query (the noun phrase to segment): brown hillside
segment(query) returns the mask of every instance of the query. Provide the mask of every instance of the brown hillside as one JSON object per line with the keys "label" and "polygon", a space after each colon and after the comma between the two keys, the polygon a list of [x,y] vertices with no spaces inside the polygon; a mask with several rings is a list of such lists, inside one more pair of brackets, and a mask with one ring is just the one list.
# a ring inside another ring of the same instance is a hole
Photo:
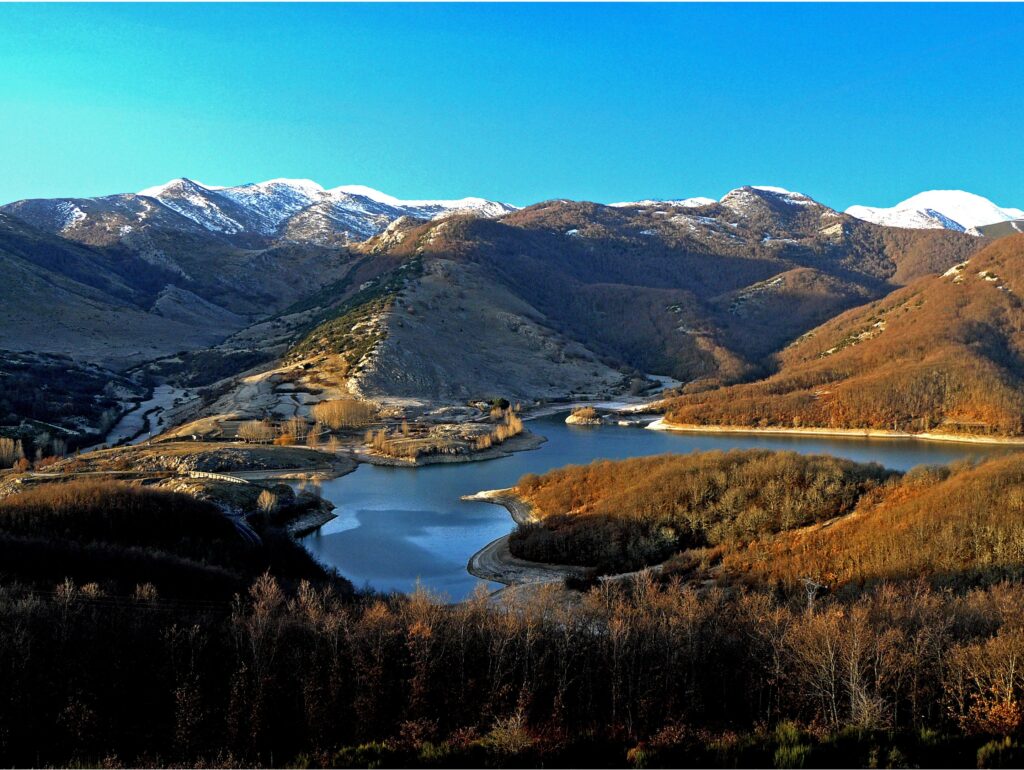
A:
{"label": "brown hillside", "polygon": [[966,258],[986,241],[960,233],[915,231],[880,227],[848,217],[809,200],[803,205],[788,204],[744,187],[717,203],[694,209],[655,205],[616,207],[568,201],[550,201],[492,220],[456,216],[406,231],[401,241],[374,246],[392,252],[466,262],[532,306],[553,330],[583,344],[595,354],[642,370],[716,382],[734,382],[756,375],[769,356],[804,332],[851,307],[886,294],[902,282],[945,269]]}
{"label": "brown hillside", "polygon": [[857,514],[826,528],[813,528],[809,531],[787,533],[727,552],[722,560],[724,575],[761,585],[776,582],[795,588],[805,576],[832,588],[858,588],[871,583],[925,578],[939,585],[962,586],[1021,579],[1024,569],[1024,455],[1015,453],[1005,458],[991,460],[975,468],[947,469],[914,469],[899,484],[893,485],[879,502],[865,506]]}
{"label": "brown hillside", "polygon": [[860,464],[839,458],[757,450],[674,454],[614,461],[598,461],[585,466],[568,466],[539,476],[528,474],[517,483],[516,493],[530,503],[539,522],[522,526],[511,536],[510,547],[514,555],[534,561],[573,564],[608,572],[624,572],[660,562],[681,549],[730,544],[826,520],[850,512],[864,494],[895,475],[876,464]]}
{"label": "brown hillside", "polygon": [[851,310],[800,338],[779,355],[780,372],[764,381],[678,398],[667,405],[667,421],[683,424],[727,424],[751,426],[814,426],[1015,435],[1024,433],[1024,308],[1020,299],[1024,288],[1024,234],[1000,240],[944,274],[923,279],[876,302]]}

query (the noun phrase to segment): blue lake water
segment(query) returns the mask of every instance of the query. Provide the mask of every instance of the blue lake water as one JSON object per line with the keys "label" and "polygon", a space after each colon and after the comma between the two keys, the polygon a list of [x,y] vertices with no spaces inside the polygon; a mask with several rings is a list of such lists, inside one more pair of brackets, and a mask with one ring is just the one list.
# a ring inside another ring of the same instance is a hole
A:
{"label": "blue lake water", "polygon": [[411,591],[418,583],[455,601],[470,595],[481,582],[466,571],[467,560],[480,548],[512,530],[513,524],[504,508],[490,504],[460,501],[461,496],[482,490],[510,487],[526,472],[540,473],[566,465],[671,452],[684,453],[717,449],[758,448],[840,456],[863,462],[873,461],[901,471],[922,464],[943,464],[962,458],[991,456],[1009,451],[1005,447],[912,440],[786,436],[672,433],[633,427],[565,425],[563,413],[526,422],[528,429],[549,439],[541,448],[490,461],[407,468],[392,468],[361,464],[355,472],[323,484],[322,494],[336,506],[337,518],[301,541],[318,560],[335,568],[359,587],[368,586],[381,591]]}

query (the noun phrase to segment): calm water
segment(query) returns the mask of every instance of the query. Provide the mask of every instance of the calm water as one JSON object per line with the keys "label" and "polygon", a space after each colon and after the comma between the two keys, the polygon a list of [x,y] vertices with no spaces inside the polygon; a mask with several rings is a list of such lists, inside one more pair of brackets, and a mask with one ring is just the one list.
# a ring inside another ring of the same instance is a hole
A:
{"label": "calm water", "polygon": [[587,463],[599,458],[613,459],[670,452],[683,453],[713,449],[758,448],[829,454],[903,470],[922,464],[943,464],[960,458],[988,456],[1008,450],[993,446],[903,440],[669,433],[633,427],[565,426],[563,414],[527,422],[529,429],[549,439],[539,450],[515,453],[511,457],[483,462],[435,465],[415,469],[378,467],[362,463],[354,473],[323,484],[323,495],[335,504],[338,517],[302,542],[321,562],[335,567],[358,586],[368,585],[380,591],[410,591],[419,580],[423,585],[456,601],[470,594],[482,582],[465,571],[469,557],[481,547],[510,531],[513,525],[504,507],[459,501],[460,496],[482,490],[510,487],[526,472],[541,473],[563,465]]}

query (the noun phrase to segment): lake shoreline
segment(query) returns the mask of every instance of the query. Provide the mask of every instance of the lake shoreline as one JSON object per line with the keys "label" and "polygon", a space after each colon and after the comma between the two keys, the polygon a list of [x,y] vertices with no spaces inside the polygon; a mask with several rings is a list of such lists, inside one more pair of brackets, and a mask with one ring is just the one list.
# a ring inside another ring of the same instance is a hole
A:
{"label": "lake shoreline", "polygon": [[[580,574],[585,569],[576,566],[535,562],[516,557],[510,552],[510,533],[492,541],[472,555],[467,564],[467,571],[472,575],[481,579],[510,586],[544,583],[563,583],[566,577]],[[512,488],[487,490],[460,497],[463,501],[486,502],[504,507],[518,526],[537,521],[530,504],[514,493]]]}
{"label": "lake shoreline", "polygon": [[[873,462],[902,471],[921,464],[939,465],[978,455],[1001,454],[1012,450],[990,445],[941,442],[888,442],[852,437],[833,439],[827,437],[708,434],[651,431],[614,426],[580,427],[565,425],[564,414],[546,416],[529,427],[549,439],[538,451],[516,452],[499,462],[474,462],[437,465],[425,475],[370,465],[344,479],[325,482],[324,496],[338,505],[341,523],[335,522],[320,530],[339,534],[339,538],[302,542],[324,563],[334,566],[358,584],[366,582],[381,590],[412,590],[418,577],[433,590],[450,595],[454,602],[472,595],[481,578],[488,579],[494,570],[482,571],[479,556],[474,567],[467,570],[471,558],[490,545],[494,553],[501,545],[491,545],[514,529],[513,511],[520,522],[528,520],[528,508],[515,509],[517,501],[509,498],[519,478],[528,473],[542,474],[569,464],[584,465],[599,459],[613,460],[670,453],[765,447],[815,454],[827,453],[861,462]],[[553,587],[566,572],[537,574],[535,563],[516,565]],[[384,533],[380,527],[381,517],[389,517],[395,526]],[[539,590],[544,583],[525,583],[525,590]],[[379,559],[379,563],[367,560],[367,547]],[[505,584],[501,579],[490,583],[493,591]],[[363,535],[341,533],[365,527]],[[408,552],[410,561],[396,559],[398,553]],[[575,565],[568,568],[578,575],[587,572]],[[505,579],[516,581],[522,576],[510,574]],[[460,512],[459,499],[469,501]],[[502,592],[502,596],[511,597],[516,591]],[[492,508],[503,503],[504,512]]]}
{"label": "lake shoreline", "polygon": [[833,438],[850,438],[911,439],[922,441],[1012,446],[1024,446],[1024,438],[947,434],[926,432],[916,433],[878,429],[856,429],[808,427],[802,428],[733,426],[735,425],[701,425],[668,423],[663,416],[645,427],[650,430],[700,434],[741,434],[764,435],[788,435]]}
{"label": "lake shoreline", "polygon": [[[478,551],[468,560],[467,571],[474,576],[491,582],[502,583],[507,587],[495,592],[495,596],[501,595],[516,596],[507,592],[509,588],[555,584],[562,588],[566,579],[570,577],[583,577],[592,573],[591,568],[579,566],[530,561],[513,555],[509,547],[510,534],[496,539]],[[512,488],[485,490],[469,495],[463,495],[460,499],[464,501],[484,502],[504,506],[517,526],[538,521],[530,504],[513,492]],[[595,576],[599,582],[619,582],[636,578],[642,575],[657,575],[663,570],[664,562],[629,572],[599,575]]]}

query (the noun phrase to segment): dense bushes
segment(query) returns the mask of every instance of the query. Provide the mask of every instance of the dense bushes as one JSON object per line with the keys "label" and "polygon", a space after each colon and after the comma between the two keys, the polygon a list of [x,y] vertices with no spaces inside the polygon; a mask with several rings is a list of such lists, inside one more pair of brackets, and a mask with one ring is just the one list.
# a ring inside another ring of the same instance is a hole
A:
{"label": "dense bushes", "polygon": [[199,501],[189,496],[108,482],[71,482],[64,484],[43,484],[0,500],[0,529],[9,534],[57,537],[86,542],[96,540],[112,543],[162,548],[173,547],[185,553],[218,541],[237,541],[234,527],[212,504]]}
{"label": "dense bushes", "polygon": [[852,510],[864,493],[896,475],[875,464],[865,465],[832,457],[750,450],[650,457],[613,462],[603,461],[560,469],[541,476],[529,475],[520,480],[515,491],[532,505],[541,522],[519,527],[509,542],[514,555],[533,560],[595,567],[601,571],[627,571],[660,561],[680,549],[749,539],[839,516]]}
{"label": "dense bushes", "polygon": [[109,482],[76,482],[46,484],[0,499],[0,579],[17,580],[39,586],[51,586],[69,577],[81,583],[96,582],[112,593],[130,593],[138,583],[152,583],[167,595],[227,597],[248,585],[251,578],[273,565],[282,577],[323,579],[327,577],[300,546],[257,519],[252,523],[261,531],[248,538],[213,505],[188,495]]}
{"label": "dense bushes", "polygon": [[858,589],[866,583],[922,577],[940,585],[970,586],[1024,578],[1024,454],[1014,453],[974,466],[916,469],[853,517],[825,529],[758,542],[745,549],[727,549],[721,558],[726,574],[759,585],[778,583],[793,586],[806,576],[834,588]]}

